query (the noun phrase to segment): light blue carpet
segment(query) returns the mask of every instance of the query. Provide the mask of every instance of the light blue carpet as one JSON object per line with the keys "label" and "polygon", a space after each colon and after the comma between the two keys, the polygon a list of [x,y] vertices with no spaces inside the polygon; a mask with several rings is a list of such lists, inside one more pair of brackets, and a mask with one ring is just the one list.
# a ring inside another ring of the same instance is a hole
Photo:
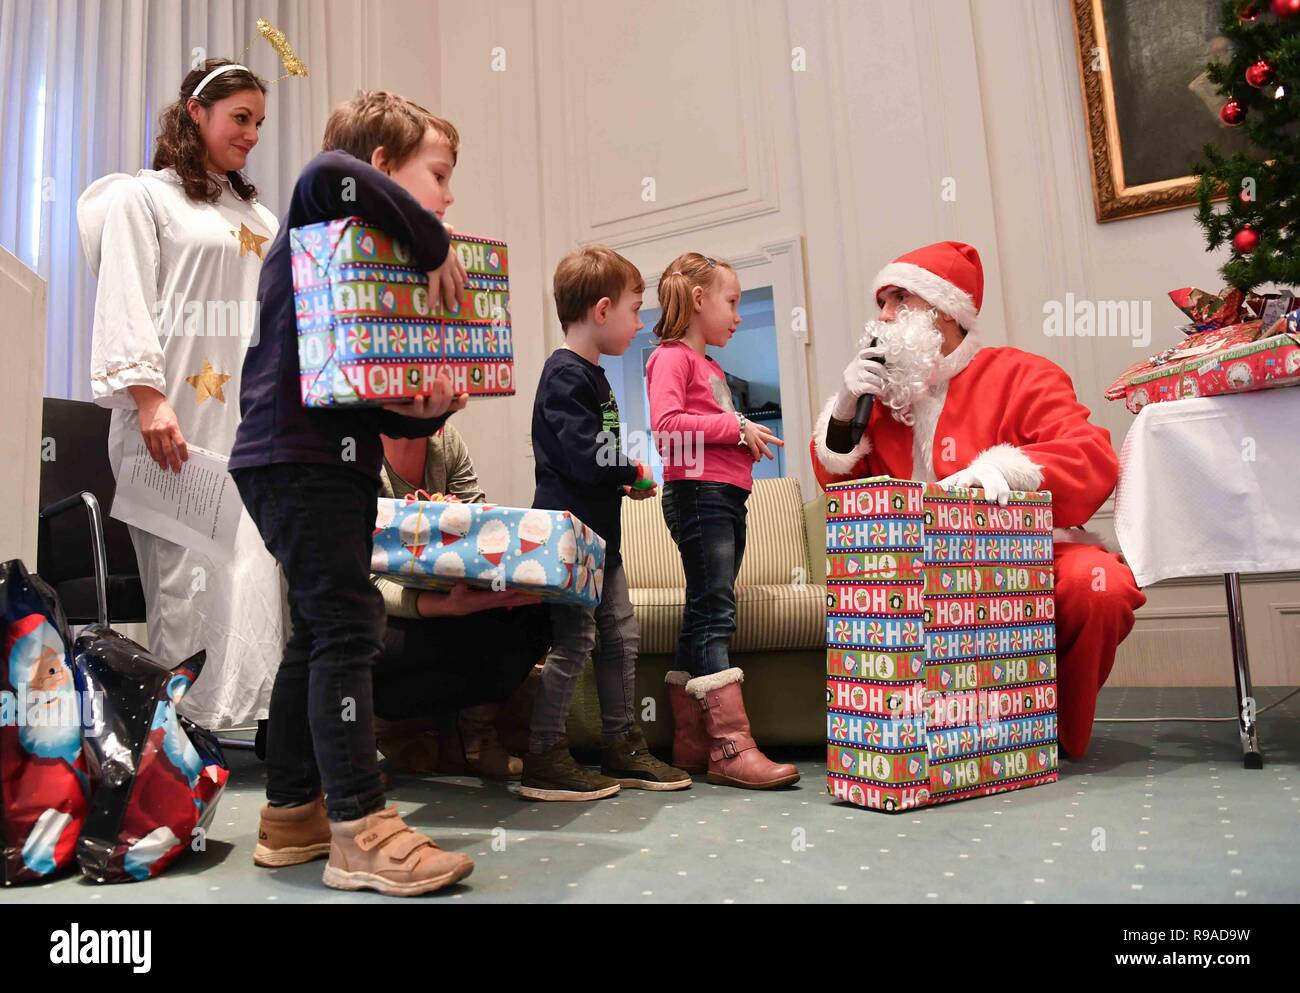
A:
{"label": "light blue carpet", "polygon": [[[661,794],[630,790],[602,802],[537,804],[521,801],[505,786],[468,779],[395,779],[391,797],[406,817],[445,847],[471,853],[477,868],[465,885],[410,903],[605,901],[636,902],[1059,902],[1063,901],[1239,903],[1300,901],[1300,695],[1260,719],[1267,766],[1260,772],[1241,768],[1235,724],[1099,724],[1087,759],[1065,766],[1059,784],[890,816],[833,802],[824,791],[823,755],[807,751],[794,755],[805,775],[797,787],[779,792],[748,792],[698,783],[688,791]],[[251,862],[263,785],[263,768],[249,752],[231,753],[232,779],[210,832],[207,852],[188,855],[160,880],[98,887],[75,876],[3,894],[8,902],[356,902],[386,898],[328,890],[319,881],[324,862],[278,870],[256,869]],[[1226,689],[1105,690],[1102,715],[1208,716],[1231,713],[1233,693]],[[1260,690],[1261,707],[1285,692]]]}

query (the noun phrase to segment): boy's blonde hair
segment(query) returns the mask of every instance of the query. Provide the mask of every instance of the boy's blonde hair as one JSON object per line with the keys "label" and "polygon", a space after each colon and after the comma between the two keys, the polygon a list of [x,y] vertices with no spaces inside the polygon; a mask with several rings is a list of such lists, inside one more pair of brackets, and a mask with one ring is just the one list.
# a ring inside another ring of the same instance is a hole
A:
{"label": "boy's blonde hair", "polygon": [[719,269],[735,270],[727,263],[692,251],[679,256],[665,268],[658,286],[661,315],[653,330],[660,343],[677,341],[683,338],[694,314],[693,289],[698,286],[707,292],[713,285]]}
{"label": "boy's blonde hair", "polygon": [[644,281],[638,269],[627,259],[608,247],[594,244],[570,253],[558,263],[553,280],[553,291],[558,317],[563,329],[585,318],[588,310],[606,296],[616,303],[624,291],[640,293],[645,289]]}
{"label": "boy's blonde hair", "polygon": [[460,141],[456,128],[449,122],[436,116],[421,106],[399,95],[379,90],[363,90],[334,109],[327,122],[322,143],[322,151],[341,150],[369,163],[375,149],[382,146],[392,166],[399,167],[416,152],[429,127],[446,140],[452,153],[453,165],[457,161]]}

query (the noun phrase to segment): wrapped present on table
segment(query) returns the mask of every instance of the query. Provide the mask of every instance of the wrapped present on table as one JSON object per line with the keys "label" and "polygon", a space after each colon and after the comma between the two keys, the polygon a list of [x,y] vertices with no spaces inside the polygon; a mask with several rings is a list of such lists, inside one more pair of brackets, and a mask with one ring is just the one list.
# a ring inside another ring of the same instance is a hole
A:
{"label": "wrapped present on table", "polygon": [[838,799],[888,812],[1054,782],[1058,767],[1051,495],[1046,492],[1013,492],[1008,507],[987,505],[981,491],[879,477],[827,486],[827,708],[828,790]]}
{"label": "wrapped present on table", "polygon": [[1183,398],[1246,392],[1269,388],[1300,385],[1300,329],[1297,324],[1298,313],[1294,312],[1279,319],[1266,330],[1260,320],[1191,335],[1178,346],[1129,368],[1114,381],[1105,394],[1109,400],[1123,399],[1131,412],[1136,413],[1146,404]]}
{"label": "wrapped present on table", "polygon": [[600,602],[605,566],[605,540],[569,512],[512,508],[488,504],[383,498],[379,499],[371,572],[410,587],[446,590],[460,582],[482,589],[510,589],[539,594],[545,599],[594,607]]}
{"label": "wrapped present on table", "polygon": [[1168,295],[1177,307],[1191,320],[1183,329],[1187,334],[1227,327],[1238,323],[1250,316],[1259,317],[1257,313],[1243,316],[1243,306],[1247,299],[1241,290],[1229,289],[1218,295],[1193,287],[1185,287],[1170,291]]}
{"label": "wrapped present on table", "polygon": [[439,369],[450,371],[455,392],[478,396],[514,395],[507,247],[503,242],[456,233],[451,244],[467,271],[467,285],[455,311],[430,306],[427,273],[413,265],[408,248],[360,219],[351,217],[291,229],[290,238],[303,406],[376,405],[403,401],[429,392]]}
{"label": "wrapped present on table", "polygon": [[1123,399],[1133,414],[1149,403],[1192,397],[1237,393],[1300,384],[1300,311],[1296,311],[1296,298],[1289,292],[1246,295],[1234,289],[1217,296],[1192,287],[1170,291],[1170,298],[1192,321],[1182,342],[1133,365],[1116,378],[1104,395],[1111,400]]}

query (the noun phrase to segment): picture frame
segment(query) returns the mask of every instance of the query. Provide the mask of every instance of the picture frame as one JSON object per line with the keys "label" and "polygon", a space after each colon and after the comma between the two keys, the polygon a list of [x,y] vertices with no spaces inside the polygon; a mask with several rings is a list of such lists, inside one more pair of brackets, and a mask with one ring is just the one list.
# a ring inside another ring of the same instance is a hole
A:
{"label": "picture frame", "polygon": [[1220,122],[1217,111],[1223,100],[1205,75],[1205,63],[1226,52],[1227,40],[1217,35],[1220,0],[1071,0],[1096,217],[1099,224],[1195,205],[1197,179],[1190,170],[1206,143],[1215,144],[1227,154],[1246,148],[1245,135]]}

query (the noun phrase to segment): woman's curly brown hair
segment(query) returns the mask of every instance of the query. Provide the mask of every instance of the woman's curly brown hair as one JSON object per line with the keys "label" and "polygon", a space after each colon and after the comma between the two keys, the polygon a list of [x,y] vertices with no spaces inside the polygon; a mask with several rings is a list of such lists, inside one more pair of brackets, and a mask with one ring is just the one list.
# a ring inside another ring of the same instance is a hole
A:
{"label": "woman's curly brown hair", "polygon": [[[232,61],[227,59],[209,59],[186,75],[179,89],[179,99],[166,108],[160,117],[152,165],[154,171],[172,167],[181,179],[187,196],[192,200],[214,203],[220,198],[221,186],[208,172],[205,165],[205,147],[198,125],[187,112],[188,101],[194,90],[210,71]],[[208,109],[215,103],[237,92],[255,88],[266,94],[267,83],[247,69],[235,69],[222,73],[210,81],[195,100]],[[230,171],[227,175],[236,194],[246,201],[255,201],[257,194],[256,187],[237,171]]]}

